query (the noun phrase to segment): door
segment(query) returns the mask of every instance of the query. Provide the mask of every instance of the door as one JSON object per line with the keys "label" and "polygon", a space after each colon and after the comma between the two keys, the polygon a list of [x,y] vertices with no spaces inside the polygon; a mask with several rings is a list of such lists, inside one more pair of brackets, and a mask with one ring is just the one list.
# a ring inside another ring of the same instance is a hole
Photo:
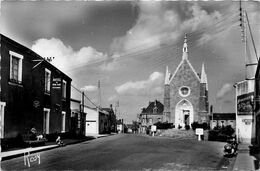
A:
{"label": "door", "polygon": [[50,109],[48,109],[44,108],[43,117],[43,134],[49,134],[49,119]]}
{"label": "door", "polygon": [[0,100],[0,138],[4,138],[4,112],[5,108],[4,110],[5,106],[5,102],[1,102]]}
{"label": "door", "polygon": [[85,133],[86,135],[89,134],[98,134],[97,127],[97,122],[95,121],[86,121],[86,129]]}

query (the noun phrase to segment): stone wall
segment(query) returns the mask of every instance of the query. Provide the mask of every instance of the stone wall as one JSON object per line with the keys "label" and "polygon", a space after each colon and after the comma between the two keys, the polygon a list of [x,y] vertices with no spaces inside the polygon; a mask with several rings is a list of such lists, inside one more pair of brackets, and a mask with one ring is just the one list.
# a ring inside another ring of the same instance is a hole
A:
{"label": "stone wall", "polygon": [[[171,99],[170,106],[170,111],[171,113],[170,122],[175,122],[175,108],[178,102],[179,102],[184,99],[188,100],[192,105],[193,107],[194,121],[198,120],[199,105],[200,89],[200,81],[196,74],[197,73],[194,73],[191,67],[185,59],[170,84],[170,101]],[[187,97],[183,97],[179,94],[179,90],[182,86],[186,86],[190,88],[190,93]]]}

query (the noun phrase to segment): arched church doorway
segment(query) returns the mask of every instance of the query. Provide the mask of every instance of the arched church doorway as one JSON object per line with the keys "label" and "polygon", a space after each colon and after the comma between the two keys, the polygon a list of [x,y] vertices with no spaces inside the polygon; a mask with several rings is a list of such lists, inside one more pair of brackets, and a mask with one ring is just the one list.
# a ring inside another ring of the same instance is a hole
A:
{"label": "arched church doorway", "polygon": [[186,125],[190,125],[191,127],[191,123],[192,123],[194,119],[193,114],[193,107],[191,103],[187,100],[185,99],[183,99],[177,103],[175,111],[175,127],[178,127],[178,125],[182,126],[183,129],[185,126]]}

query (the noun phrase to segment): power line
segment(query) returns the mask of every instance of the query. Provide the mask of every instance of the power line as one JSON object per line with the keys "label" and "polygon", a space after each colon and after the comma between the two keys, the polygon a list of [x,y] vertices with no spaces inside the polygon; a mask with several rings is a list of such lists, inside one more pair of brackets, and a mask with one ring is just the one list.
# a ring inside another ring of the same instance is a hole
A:
{"label": "power line", "polygon": [[[231,20],[235,19],[234,16],[238,14],[234,13],[230,14],[232,15],[226,15],[231,13],[230,12],[226,13],[228,14],[224,14],[224,17],[216,22],[216,23],[206,26],[196,31],[192,32],[189,33],[189,34],[192,39],[193,35],[194,37],[198,37],[202,35],[204,30],[205,30],[208,32],[216,31],[219,26],[223,26],[224,25],[219,25],[225,22],[229,22],[231,22],[227,20]],[[138,49],[140,49],[140,44],[139,46],[129,49],[128,48],[128,52],[122,55],[121,55],[115,59],[111,59],[117,61],[119,61],[125,59],[127,59],[127,57],[132,57],[130,58],[138,57],[142,54],[144,54],[151,53],[157,50],[161,49],[163,48],[159,45],[152,46],[152,47],[139,50],[135,50]],[[86,66],[94,64],[98,64],[99,63],[107,61],[103,59],[100,59],[87,64],[74,65],[76,67],[69,70],[75,70],[80,68]],[[169,46],[164,46],[164,48],[172,47],[172,45],[176,45],[176,43],[172,44],[167,45]],[[162,44],[165,43],[169,42],[169,40],[166,42],[161,42]],[[228,26],[228,23],[224,26],[226,27]],[[222,32],[225,29],[221,29]],[[142,45],[145,46],[145,44]],[[150,52],[148,51],[151,50]],[[214,30],[211,30],[212,29]]]}
{"label": "power line", "polygon": [[[84,96],[89,102],[97,108],[99,108],[95,103],[91,101],[89,97],[84,93]],[[75,86],[71,84],[72,89],[73,88],[81,94],[83,93],[80,89],[76,88]],[[83,105],[84,105],[84,104],[83,103]]]}

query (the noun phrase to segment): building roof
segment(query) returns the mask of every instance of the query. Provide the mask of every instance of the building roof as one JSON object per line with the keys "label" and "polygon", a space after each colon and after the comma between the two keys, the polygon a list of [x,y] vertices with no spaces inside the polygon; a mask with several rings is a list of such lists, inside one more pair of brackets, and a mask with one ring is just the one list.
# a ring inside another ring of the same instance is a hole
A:
{"label": "building roof", "polygon": [[149,102],[149,103],[148,107],[143,109],[141,113],[141,115],[143,114],[147,114],[154,115],[163,114],[164,106],[162,103],[157,100],[153,101],[155,102]]}
{"label": "building roof", "polygon": [[[236,114],[234,113],[213,113],[213,120],[236,120]],[[212,116],[210,116],[210,120],[212,120]]]}
{"label": "building roof", "polygon": [[113,109],[109,108],[101,108],[101,110],[108,112],[113,112]]}

